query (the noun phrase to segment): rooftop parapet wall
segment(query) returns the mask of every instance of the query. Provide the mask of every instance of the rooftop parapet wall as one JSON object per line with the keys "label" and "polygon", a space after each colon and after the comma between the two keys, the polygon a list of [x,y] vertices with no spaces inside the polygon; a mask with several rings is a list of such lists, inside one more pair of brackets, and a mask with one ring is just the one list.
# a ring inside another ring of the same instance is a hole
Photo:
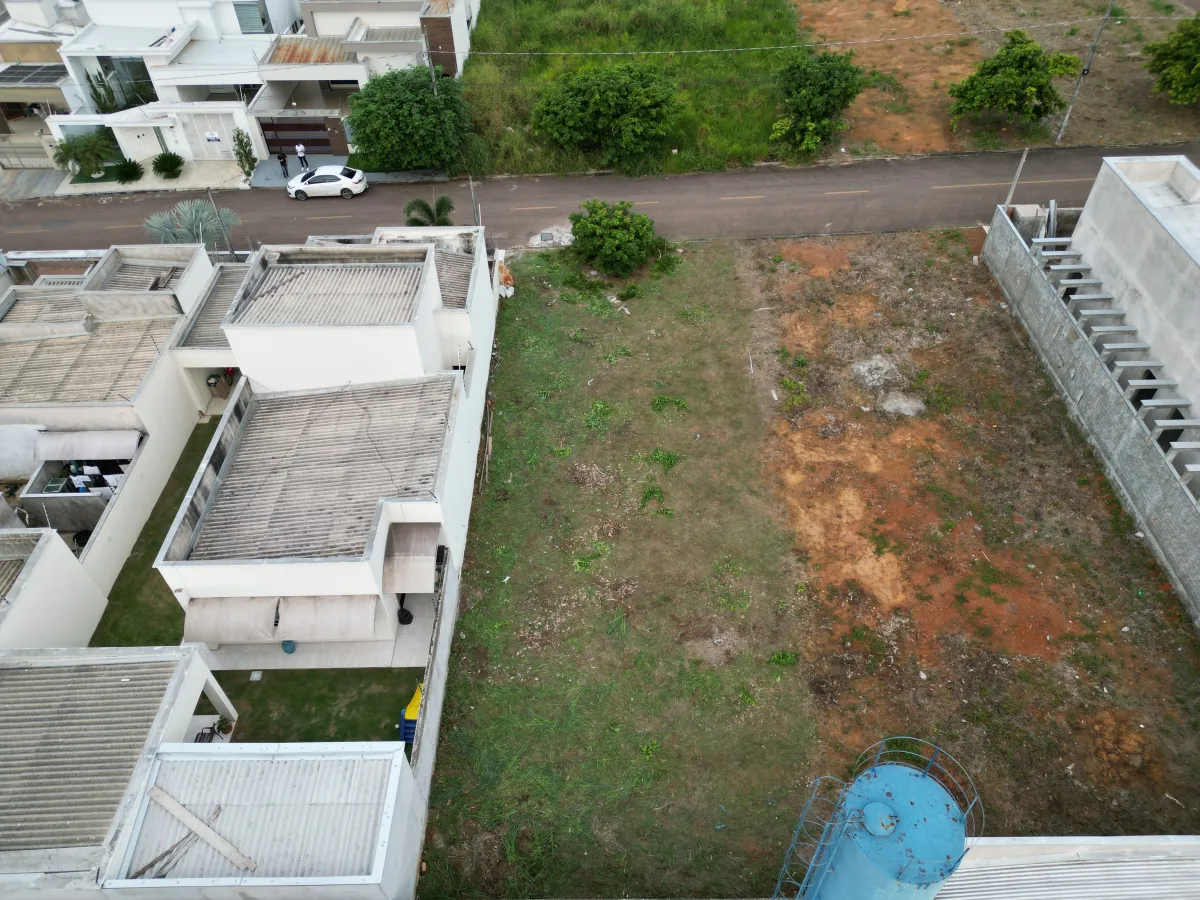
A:
{"label": "rooftop parapet wall", "polygon": [[1102,280],[1142,339],[1153,347],[1153,354],[1178,383],[1181,396],[1200,397],[1200,171],[1183,156],[1171,157],[1105,159],[1070,241],[1092,268],[1092,275]]}
{"label": "rooftop parapet wall", "polygon": [[1003,209],[997,207],[982,255],[1066,404],[1069,413],[1099,453],[1111,482],[1163,565],[1196,625],[1200,623],[1200,510],[1113,375],[1103,363],[1077,320],[1073,318]]}

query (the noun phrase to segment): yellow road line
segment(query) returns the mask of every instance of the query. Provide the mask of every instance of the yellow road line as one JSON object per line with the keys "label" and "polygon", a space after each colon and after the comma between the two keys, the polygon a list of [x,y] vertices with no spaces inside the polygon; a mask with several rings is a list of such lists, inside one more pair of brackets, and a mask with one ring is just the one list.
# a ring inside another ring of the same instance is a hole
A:
{"label": "yellow road line", "polygon": [[548,210],[553,210],[558,208],[555,206],[533,206],[529,207],[510,207],[510,211],[525,211]]}
{"label": "yellow road line", "polygon": [[838,195],[861,194],[869,193],[869,190],[854,190],[850,191],[834,191],[824,192],[825,195]]}
{"label": "yellow road line", "polygon": [[634,201],[634,205],[658,205],[661,201]]}
{"label": "yellow road line", "polygon": [[748,196],[740,196],[722,197],[717,198],[722,201],[743,200],[748,200],[765,199],[765,195],[750,195]]}
{"label": "yellow road line", "polygon": [[338,219],[344,219],[353,218],[353,215],[331,215],[327,216],[316,216],[306,217],[306,220]]}
{"label": "yellow road line", "polygon": [[105,230],[117,229],[140,228],[143,226],[136,224],[129,225],[113,225],[105,226]]}
{"label": "yellow road line", "polygon": [[29,229],[25,230],[6,230],[5,233],[8,234],[16,234],[39,233],[48,231],[50,229]]}
{"label": "yellow road line", "polygon": [[[932,186],[931,190],[948,189],[994,187],[1007,187],[1011,185],[1011,181],[1003,182]],[[1040,184],[1054,184],[1088,182],[1095,181],[1093,177],[1085,178],[1036,180],[1026,180],[1019,182],[1017,186]]]}

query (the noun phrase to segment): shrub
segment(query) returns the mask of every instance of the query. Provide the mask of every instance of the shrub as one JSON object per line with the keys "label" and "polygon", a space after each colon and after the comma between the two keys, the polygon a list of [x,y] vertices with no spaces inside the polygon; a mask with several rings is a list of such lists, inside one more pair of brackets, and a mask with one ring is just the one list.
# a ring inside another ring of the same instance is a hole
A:
{"label": "shrub", "polygon": [[117,163],[114,167],[114,172],[119,183],[124,184],[135,182],[141,179],[145,173],[144,166],[139,162],[129,158],[124,158]]}
{"label": "shrub", "polygon": [[240,170],[247,179],[251,178],[258,163],[250,135],[245,131],[236,127],[233,133],[233,142],[235,159]]}
{"label": "shrub", "polygon": [[415,198],[409,201],[404,208],[407,225],[415,227],[450,226],[454,224],[451,218],[451,214],[455,208],[452,199],[447,195],[440,195],[432,206],[422,198]]}
{"label": "shrub", "polygon": [[178,178],[181,173],[185,161],[180,155],[173,152],[165,151],[156,156],[152,162],[152,172],[162,178],[171,179]]}
{"label": "shrub", "polygon": [[780,106],[781,117],[774,124],[771,137],[774,142],[789,149],[806,154],[815,154],[834,137],[840,126],[839,117],[865,86],[864,70],[852,63],[852,53],[840,54],[822,53],[818,55],[798,51],[790,55],[775,77],[784,98]]}
{"label": "shrub", "polygon": [[57,143],[54,153],[54,162],[59,168],[68,169],[72,163],[77,167],[80,173],[89,176],[101,172],[106,161],[117,152],[115,144],[104,129],[65,138]]}
{"label": "shrub", "polygon": [[211,203],[198,199],[179,201],[171,210],[153,213],[145,220],[144,225],[150,238],[159,243],[180,243],[189,244],[202,243],[211,251],[219,243],[224,244],[231,239],[232,230],[241,220],[233,210],[223,207],[215,209]]}
{"label": "shrub", "polygon": [[431,83],[430,70],[425,67],[411,67],[372,77],[364,87],[350,98],[349,125],[354,137],[357,152],[365,161],[364,168],[374,171],[393,171],[450,167],[461,151],[470,122],[468,107],[461,94],[461,83],[456,79],[438,79],[436,94]]}
{"label": "shrub", "polygon": [[656,66],[638,62],[631,62],[609,67],[585,70],[560,79],[533,107],[531,122],[534,132],[562,148],[600,154],[602,165],[627,166],[648,155],[659,146],[682,108],[673,82]]}
{"label": "shrub", "polygon": [[949,93],[954,100],[949,110],[953,129],[962,116],[987,110],[1021,120],[1038,120],[1066,108],[1066,102],[1053,85],[1053,79],[1078,73],[1081,64],[1077,55],[1062,53],[1048,53],[1022,30],[1006,32],[1004,43],[992,57],[980,63],[975,72],[962,81],[950,86]]}
{"label": "shrub", "polygon": [[594,199],[580,205],[586,213],[574,213],[570,216],[574,250],[583,261],[608,274],[624,277],[646,262],[662,241],[655,234],[653,221],[646,215],[632,211],[632,204],[627,201],[612,203]]}
{"label": "shrub", "polygon": [[1165,41],[1146,44],[1144,50],[1150,57],[1145,67],[1158,77],[1153,90],[1166,93],[1172,104],[1192,104],[1200,102],[1200,14],[1192,18],[1182,21]]}

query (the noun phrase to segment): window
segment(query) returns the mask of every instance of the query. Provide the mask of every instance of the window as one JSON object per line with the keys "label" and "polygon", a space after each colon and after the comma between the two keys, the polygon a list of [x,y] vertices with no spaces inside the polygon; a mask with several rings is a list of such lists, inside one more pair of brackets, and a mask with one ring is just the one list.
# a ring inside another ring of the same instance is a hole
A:
{"label": "window", "polygon": [[341,171],[340,175],[344,178],[353,180],[359,173],[355,170],[347,167],[344,167]]}
{"label": "window", "polygon": [[338,179],[336,175],[322,175],[309,179],[307,184],[326,184],[336,182]]}
{"label": "window", "polygon": [[246,34],[255,34],[270,33],[269,21],[265,11],[257,0],[235,0],[233,5],[241,33]]}

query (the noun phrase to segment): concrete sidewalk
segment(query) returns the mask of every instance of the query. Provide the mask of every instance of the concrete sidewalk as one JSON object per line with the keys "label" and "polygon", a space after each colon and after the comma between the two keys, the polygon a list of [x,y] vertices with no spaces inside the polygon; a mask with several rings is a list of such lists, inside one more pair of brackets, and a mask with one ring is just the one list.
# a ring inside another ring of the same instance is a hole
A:
{"label": "concrete sidewalk", "polygon": [[[301,173],[298,161],[294,154],[288,154],[288,177],[282,174],[278,161],[273,158],[259,162],[251,180],[251,188],[285,188],[288,180]],[[367,179],[369,184],[412,184],[449,181],[447,173],[435,170],[415,170],[403,172],[367,172]],[[347,156],[313,154],[306,157],[309,169],[315,169],[320,166],[329,165],[346,166],[348,160]]]}
{"label": "concrete sidewalk", "polygon": [[56,190],[68,177],[68,173],[55,168],[38,168],[36,169],[0,169],[0,201],[16,201],[53,196]]}
{"label": "concrete sidewalk", "polygon": [[145,170],[144,176],[136,182],[125,184],[114,182],[83,183],[73,184],[69,178],[64,180],[55,192],[54,196],[65,196],[168,191],[173,192],[188,191],[237,189],[242,186],[243,177],[235,161],[226,160],[186,160],[179,178],[173,179],[160,178],[152,170],[152,159],[141,160]]}

